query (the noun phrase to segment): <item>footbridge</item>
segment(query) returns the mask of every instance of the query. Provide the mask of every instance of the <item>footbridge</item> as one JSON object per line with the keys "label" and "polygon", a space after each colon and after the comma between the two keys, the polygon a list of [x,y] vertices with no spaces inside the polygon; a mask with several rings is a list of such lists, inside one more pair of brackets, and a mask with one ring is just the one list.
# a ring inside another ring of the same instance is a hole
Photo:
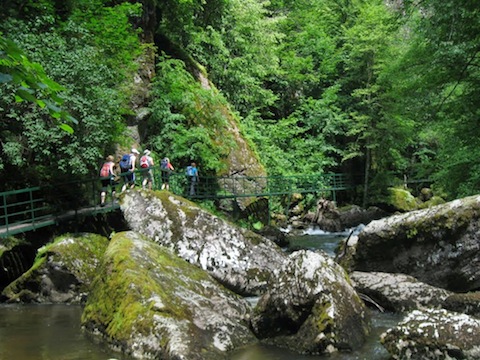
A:
{"label": "footbridge", "polygon": [[[101,183],[98,178],[77,181],[27,188],[0,193],[0,238],[36,230],[48,226],[56,225],[63,221],[115,211],[119,209],[118,203],[108,194],[105,206],[100,206]],[[193,189],[184,174],[174,172],[170,174],[170,185],[169,189],[172,193],[186,197],[194,201],[222,199],[253,198],[279,196],[285,196],[297,193],[314,193],[329,196],[335,201],[337,192],[353,188],[347,176],[343,174],[319,174],[284,176],[251,177],[235,175],[211,177],[200,177]],[[161,172],[158,166],[149,169],[153,174],[153,190],[160,190],[162,185],[161,180]],[[143,177],[145,170],[136,171],[135,189],[141,189]],[[122,178],[116,186],[117,194],[121,191],[123,181]]]}

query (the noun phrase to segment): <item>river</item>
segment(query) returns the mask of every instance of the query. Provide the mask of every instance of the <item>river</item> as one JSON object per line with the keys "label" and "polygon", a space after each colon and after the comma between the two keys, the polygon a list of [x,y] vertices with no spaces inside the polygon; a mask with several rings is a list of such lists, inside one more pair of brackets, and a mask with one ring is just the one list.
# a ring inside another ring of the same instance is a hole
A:
{"label": "river", "polygon": [[[109,360],[113,359],[122,360],[132,360],[132,358],[124,356],[111,350],[107,346],[96,343],[81,330],[80,321],[82,306],[64,305],[0,305],[0,360]],[[382,332],[396,324],[402,318],[397,314],[380,313],[371,309],[372,321],[372,332],[366,344],[356,352],[335,354],[328,356],[304,356],[289,352],[284,349],[262,345],[256,345],[245,348],[231,354],[229,360],[364,360],[385,360],[389,359],[388,353],[379,342],[379,336]],[[308,230],[305,234],[299,235],[291,240],[291,245],[295,248],[322,249],[332,256],[338,243],[347,233],[329,234],[319,230]]]}

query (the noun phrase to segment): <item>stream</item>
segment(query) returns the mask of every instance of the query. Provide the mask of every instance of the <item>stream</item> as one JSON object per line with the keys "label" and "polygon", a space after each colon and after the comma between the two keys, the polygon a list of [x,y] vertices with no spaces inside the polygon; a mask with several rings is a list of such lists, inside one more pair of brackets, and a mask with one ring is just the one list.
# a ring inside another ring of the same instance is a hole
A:
{"label": "stream", "polygon": [[[71,305],[0,305],[0,360],[115,360],[134,360],[112,351],[107,346],[95,343],[80,327],[80,319],[83,310],[81,306]],[[401,319],[401,315],[370,310],[372,319],[372,331],[368,340],[360,350],[350,353],[343,353],[321,356],[305,356],[274,347],[258,344],[233,352],[228,360],[352,360],[356,359],[375,360],[386,360],[390,358],[388,353],[379,342],[379,335],[387,329],[396,325]],[[333,257],[338,242],[347,237],[349,233],[326,233],[320,230],[311,229],[290,239],[291,247],[315,250],[320,248]]]}

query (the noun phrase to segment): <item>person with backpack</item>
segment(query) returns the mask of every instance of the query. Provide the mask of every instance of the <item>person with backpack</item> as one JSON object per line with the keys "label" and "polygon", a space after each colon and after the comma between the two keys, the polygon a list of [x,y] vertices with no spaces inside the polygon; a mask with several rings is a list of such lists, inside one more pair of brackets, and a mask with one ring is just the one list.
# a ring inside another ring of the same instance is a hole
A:
{"label": "person with backpack", "polygon": [[186,168],[186,174],[190,186],[189,190],[189,194],[190,196],[194,196],[196,192],[196,186],[198,182],[199,179],[198,170],[195,162],[192,162],[191,165]]}
{"label": "person with backpack", "polygon": [[116,187],[115,189],[116,182],[115,184],[114,158],[112,155],[108,155],[100,170],[100,180],[102,185],[100,197],[101,201],[100,200],[100,206],[104,208],[105,204],[107,191],[110,185],[111,188],[112,203],[115,197],[115,193]]}
{"label": "person with backpack", "polygon": [[124,184],[122,187],[122,192],[126,190],[127,186],[132,190],[135,186],[135,177],[136,159],[136,155],[140,154],[136,148],[132,148],[130,154],[123,155],[119,163],[121,170],[122,176],[124,180]]}
{"label": "person with backpack", "polygon": [[165,157],[165,158],[161,160],[161,171],[162,185],[161,189],[169,190],[169,177],[171,172],[175,170],[173,166],[170,162],[169,158]]}
{"label": "person with backpack", "polygon": [[142,181],[142,188],[145,189],[148,182],[148,186],[149,190],[152,190],[153,184],[153,176],[152,172],[150,168],[154,166],[154,162],[151,156],[150,157],[151,152],[149,150],[145,150],[143,155],[140,159],[140,172],[141,170],[143,180]]}

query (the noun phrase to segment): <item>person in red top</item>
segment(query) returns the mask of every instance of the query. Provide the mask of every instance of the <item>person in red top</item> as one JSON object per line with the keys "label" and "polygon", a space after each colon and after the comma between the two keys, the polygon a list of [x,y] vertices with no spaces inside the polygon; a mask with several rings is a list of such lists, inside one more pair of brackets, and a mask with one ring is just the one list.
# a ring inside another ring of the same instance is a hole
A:
{"label": "person in red top", "polygon": [[115,179],[114,165],[115,167],[114,158],[112,155],[108,155],[100,171],[100,178],[102,186],[100,195],[101,199],[100,206],[105,206],[106,194],[109,185],[111,188],[112,202],[115,196],[115,182],[114,177]]}

